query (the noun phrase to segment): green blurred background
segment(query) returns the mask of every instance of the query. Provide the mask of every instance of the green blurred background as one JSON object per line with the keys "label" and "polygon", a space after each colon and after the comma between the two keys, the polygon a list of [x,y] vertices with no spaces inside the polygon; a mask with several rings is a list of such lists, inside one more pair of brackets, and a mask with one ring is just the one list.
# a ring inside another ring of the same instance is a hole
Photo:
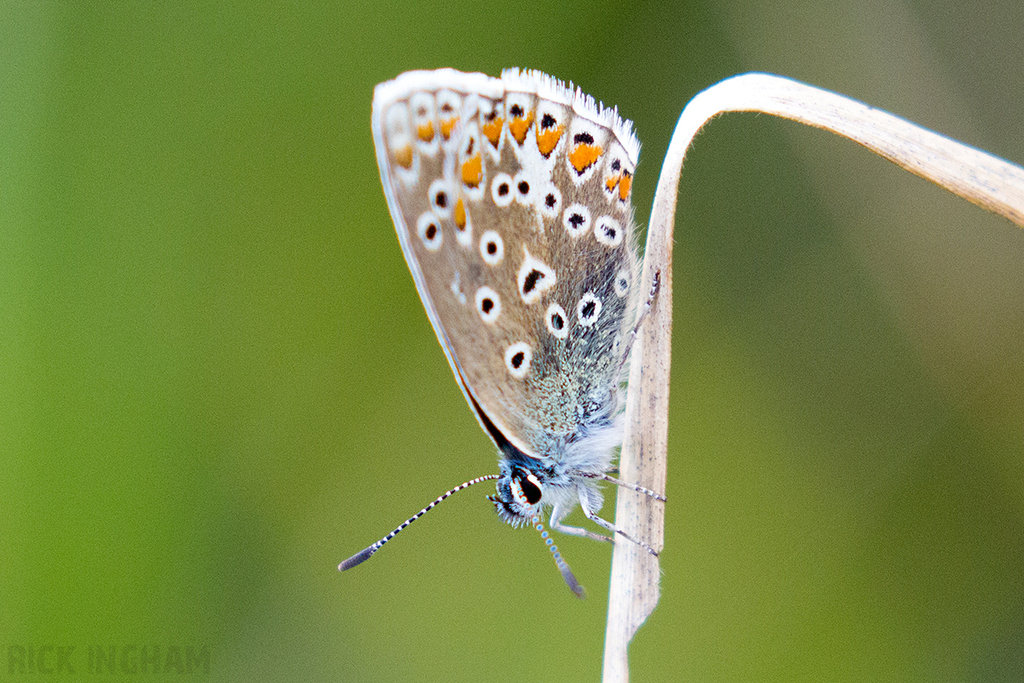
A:
{"label": "green blurred background", "polygon": [[[660,164],[678,112],[697,91],[736,72],[765,69],[840,91],[1013,160],[1024,162],[1024,6],[1018,0],[818,3],[411,3],[233,3],[184,9],[172,3],[4,2],[0,8],[0,403],[0,679],[17,647],[74,646],[75,679],[85,678],[89,646],[208,647],[211,681],[597,680],[600,674],[610,548],[580,538],[558,541],[591,596],[581,603],[566,589],[536,535],[502,525],[477,489],[451,500],[358,570],[339,575],[335,566],[455,483],[496,470],[494,449],[466,407],[415,294],[380,189],[369,126],[372,86],[405,70],[448,66],[497,74],[506,66],[534,67],[575,82],[634,121],[644,146],[634,194],[638,220],[646,222]],[[683,174],[676,235],[675,322],[666,545],[660,606],[630,647],[634,680],[1020,681],[1024,676],[1024,232],[831,135],[766,116],[728,115],[700,135]]]}

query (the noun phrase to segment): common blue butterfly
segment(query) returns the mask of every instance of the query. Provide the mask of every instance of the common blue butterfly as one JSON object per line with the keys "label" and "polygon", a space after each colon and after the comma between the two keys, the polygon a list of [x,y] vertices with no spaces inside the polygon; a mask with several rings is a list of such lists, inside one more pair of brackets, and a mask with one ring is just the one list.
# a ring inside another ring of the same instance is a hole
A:
{"label": "common blue butterfly", "polygon": [[506,70],[500,78],[443,69],[409,72],[375,88],[371,127],[384,191],[406,261],[435,332],[471,409],[499,450],[499,473],[470,480],[447,492],[386,536],[338,566],[343,571],[364,562],[392,537],[453,493],[482,481],[496,480],[497,493],[489,497],[501,519],[516,527],[530,523],[542,533],[567,584],[581,598],[584,592],[539,520],[542,508],[551,507],[550,527],[562,532],[610,542],[612,537],[561,523],[578,502],[587,518],[616,535],[629,536],[597,515],[603,499],[597,483],[605,480],[665,500],[658,493],[609,477],[615,451],[622,441],[622,382],[632,340],[658,286],[646,296],[638,289],[640,269],[630,197],[640,146],[630,123],[581,92],[537,71]]}

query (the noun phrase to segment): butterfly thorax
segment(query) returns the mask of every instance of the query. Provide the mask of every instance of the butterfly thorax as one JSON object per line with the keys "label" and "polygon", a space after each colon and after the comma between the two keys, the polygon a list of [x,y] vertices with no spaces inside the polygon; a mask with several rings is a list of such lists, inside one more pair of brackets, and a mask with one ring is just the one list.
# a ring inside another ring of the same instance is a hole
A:
{"label": "butterfly thorax", "polygon": [[[542,509],[559,506],[569,511],[583,495],[589,501],[592,509],[599,510],[601,506],[601,494],[592,478],[584,478],[579,472],[569,471],[560,467],[545,467],[537,462],[531,470],[506,460],[501,463],[501,478],[496,481],[496,494],[487,497],[494,505],[500,519],[516,528],[526,524]],[[519,485],[524,497],[519,499],[513,492],[513,482]]]}
{"label": "butterfly thorax", "polygon": [[[529,456],[499,438],[500,450],[499,464],[500,476],[496,483],[496,495],[489,496],[502,520],[517,527],[527,522],[537,509],[560,507],[565,515],[582,500],[593,512],[601,509],[602,495],[596,484],[599,478],[610,469],[616,449],[622,442],[622,421],[619,415],[598,423],[591,423],[587,428],[561,440],[551,439],[551,450],[542,455]],[[512,481],[518,482],[525,497],[526,505],[512,493]]]}

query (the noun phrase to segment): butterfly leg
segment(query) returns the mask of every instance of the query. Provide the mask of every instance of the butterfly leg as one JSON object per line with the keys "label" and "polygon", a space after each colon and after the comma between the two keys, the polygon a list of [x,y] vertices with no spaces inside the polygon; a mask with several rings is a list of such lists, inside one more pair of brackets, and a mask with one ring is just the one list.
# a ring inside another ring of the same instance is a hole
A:
{"label": "butterfly leg", "polygon": [[645,549],[652,555],[656,557],[660,554],[647,544],[632,537],[611,523],[600,517],[590,509],[585,500],[581,500],[581,507],[584,513],[590,520],[606,529],[614,534],[618,534],[629,541]]}
{"label": "butterfly leg", "polygon": [[[618,479],[607,474],[598,474],[580,471],[574,471],[573,475],[593,479],[599,479],[646,495],[663,502],[667,500],[665,496],[644,487]],[[618,473],[618,468],[612,468],[611,471]]]}
{"label": "butterfly leg", "polygon": [[652,285],[647,299],[634,327],[627,338],[625,347],[620,364],[620,375],[623,367],[628,359],[633,344],[639,333],[640,328],[647,315],[651,309],[660,287],[660,270],[654,273],[652,280]]}
{"label": "butterfly leg", "polygon": [[583,528],[564,525],[560,521],[570,512],[561,506],[556,504],[551,514],[550,521],[551,528],[563,533],[588,538],[592,540],[608,542],[613,542],[613,538]]}
{"label": "butterfly leg", "polygon": [[644,487],[617,479],[611,476],[605,474],[600,476],[601,479],[614,484],[646,495],[660,501],[664,502],[667,500],[665,496]]}

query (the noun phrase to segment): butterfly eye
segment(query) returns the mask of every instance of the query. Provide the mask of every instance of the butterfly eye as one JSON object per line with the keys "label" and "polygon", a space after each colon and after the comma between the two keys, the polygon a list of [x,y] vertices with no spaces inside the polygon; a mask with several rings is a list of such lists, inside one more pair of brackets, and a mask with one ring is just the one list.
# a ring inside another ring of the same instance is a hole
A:
{"label": "butterfly eye", "polygon": [[542,499],[541,482],[533,473],[525,472],[521,474],[517,474],[516,479],[520,486],[525,499],[531,505],[536,505]]}

